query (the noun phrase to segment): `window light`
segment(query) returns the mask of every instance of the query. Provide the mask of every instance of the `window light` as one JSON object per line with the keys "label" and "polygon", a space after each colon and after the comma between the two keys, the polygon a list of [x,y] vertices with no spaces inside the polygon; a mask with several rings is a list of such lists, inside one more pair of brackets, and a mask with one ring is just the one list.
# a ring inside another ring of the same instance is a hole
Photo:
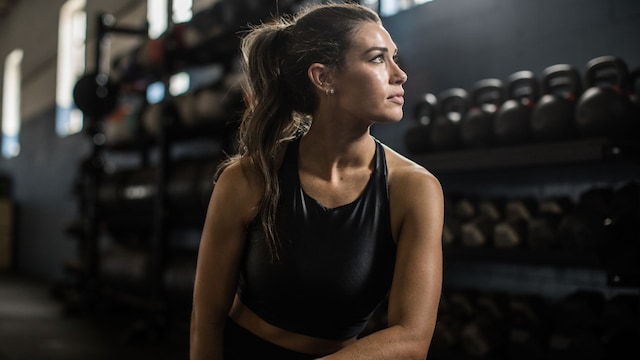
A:
{"label": "window light", "polygon": [[192,18],[192,8],[193,4],[192,0],[173,0],[173,12],[172,19],[174,23],[182,23],[190,21]]}
{"label": "window light", "polygon": [[147,0],[147,19],[149,27],[148,28],[148,35],[151,39],[155,39],[160,37],[167,29],[168,25],[168,20],[167,9],[168,5],[167,0]]}
{"label": "window light", "polygon": [[[396,14],[401,11],[407,10],[416,6],[432,1],[433,0],[380,0],[380,16],[391,16]],[[364,1],[370,1],[366,0]]]}
{"label": "window light", "polygon": [[69,0],[60,8],[60,17],[58,39],[57,75],[56,86],[56,131],[59,136],[65,136],[76,133],[82,130],[84,120],[82,112],[76,108],[73,99],[73,89],[76,82],[85,71],[86,35],[86,14],[84,10],[87,0]]}
{"label": "window light", "polygon": [[20,153],[19,135],[21,120],[21,114],[20,110],[21,102],[21,66],[23,55],[23,50],[19,49],[15,49],[6,57],[4,68],[3,96],[2,103],[2,155],[6,158],[11,158],[16,156]]}
{"label": "window light", "polygon": [[[168,28],[168,0],[147,0],[147,19],[149,26],[148,35],[151,39],[155,39],[161,36]],[[172,9],[171,20],[175,23],[182,23],[190,21],[192,18],[192,14],[193,0],[173,0],[172,5]]]}

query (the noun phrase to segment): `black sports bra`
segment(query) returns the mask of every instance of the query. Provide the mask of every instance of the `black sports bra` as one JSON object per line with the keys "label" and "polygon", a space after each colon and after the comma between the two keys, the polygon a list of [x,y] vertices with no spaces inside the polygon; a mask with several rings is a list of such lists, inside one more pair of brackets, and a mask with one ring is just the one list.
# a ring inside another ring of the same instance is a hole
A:
{"label": "black sports bra", "polygon": [[295,139],[287,148],[279,174],[281,195],[276,222],[281,244],[278,250],[279,260],[272,260],[258,220],[250,227],[239,281],[238,294],[244,304],[270,324],[293,332],[321,338],[334,339],[346,339],[360,334],[374,311],[389,291],[395,262],[396,246],[391,234],[386,160],[382,144],[376,139],[375,164],[371,177],[362,194],[352,203],[329,209],[324,207],[305,193],[300,184],[298,169],[298,153],[299,139]]}

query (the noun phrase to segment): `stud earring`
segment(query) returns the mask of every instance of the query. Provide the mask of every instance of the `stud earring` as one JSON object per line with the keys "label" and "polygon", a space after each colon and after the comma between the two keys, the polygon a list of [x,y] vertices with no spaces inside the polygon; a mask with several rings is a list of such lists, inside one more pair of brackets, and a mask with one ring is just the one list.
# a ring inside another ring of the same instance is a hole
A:
{"label": "stud earring", "polygon": [[335,93],[335,91],[332,87],[329,91],[329,95],[334,95]]}

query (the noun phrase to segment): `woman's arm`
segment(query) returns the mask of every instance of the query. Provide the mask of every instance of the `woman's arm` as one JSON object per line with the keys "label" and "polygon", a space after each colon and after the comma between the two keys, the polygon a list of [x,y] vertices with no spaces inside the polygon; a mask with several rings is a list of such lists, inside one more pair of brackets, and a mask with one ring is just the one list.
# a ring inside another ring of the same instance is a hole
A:
{"label": "woman's arm", "polygon": [[200,242],[194,286],[190,341],[190,359],[223,360],[222,341],[225,322],[235,294],[241,257],[245,239],[245,230],[249,221],[255,216],[256,192],[239,162],[226,168],[217,181],[211,196]]}
{"label": "woman's arm", "polygon": [[388,314],[388,327],[362,338],[336,353],[321,359],[329,360],[348,359],[391,359],[395,360],[408,359],[422,360],[426,358],[435,327],[442,286],[442,230],[444,218],[444,199],[441,186],[437,179],[423,168],[414,166],[401,166],[389,180],[391,198],[392,224],[396,224],[398,245],[395,271],[389,299]]}

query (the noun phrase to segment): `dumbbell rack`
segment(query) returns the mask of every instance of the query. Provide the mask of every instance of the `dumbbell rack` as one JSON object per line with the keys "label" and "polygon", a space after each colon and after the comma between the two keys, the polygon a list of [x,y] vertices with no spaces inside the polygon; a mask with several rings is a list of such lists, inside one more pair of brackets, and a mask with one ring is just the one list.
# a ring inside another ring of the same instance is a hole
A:
{"label": "dumbbell rack", "polygon": [[[412,159],[436,174],[443,184],[445,190],[475,189],[480,194],[489,183],[506,184],[503,190],[499,185],[487,191],[498,194],[512,186],[521,190],[539,181],[554,181],[557,175],[565,182],[583,185],[591,179],[581,180],[581,176],[601,172],[608,172],[619,181],[626,180],[629,176],[637,180],[640,173],[640,143],[636,140],[620,140],[608,138],[582,138],[565,141],[485,148],[465,149],[411,155]],[[557,287],[568,286],[580,289],[583,273],[606,274],[606,283],[601,290],[609,294],[640,294],[640,263],[633,273],[620,273],[604,260],[601,253],[590,251],[535,249],[524,247],[505,249],[488,246],[474,248],[444,245],[445,276],[443,301],[454,289],[472,292],[537,292],[541,281],[559,281]],[[475,358],[464,353],[435,348],[429,358],[446,360]],[[538,190],[545,185],[536,183]],[[493,278],[504,276],[504,281]],[[533,180],[527,178],[529,173]]]}
{"label": "dumbbell rack", "polygon": [[[619,172],[623,181],[628,174],[637,176],[636,170],[640,169],[640,142],[627,139],[617,140],[606,138],[585,138],[560,142],[491,148],[459,150],[430,154],[412,155],[413,159],[440,176],[441,180],[446,186],[448,182],[456,182],[463,187],[469,175],[487,176],[494,179],[498,182],[501,171],[516,171],[522,173],[542,171],[549,172],[549,178],[553,178],[553,171],[566,171],[563,167],[575,169],[578,174],[582,166],[597,170]],[[596,253],[568,253],[529,249],[497,249],[493,248],[465,249],[450,249],[449,256],[453,259],[463,261],[488,261],[522,263],[541,265],[577,267],[597,267],[602,265]],[[640,265],[637,273],[621,278],[621,274],[609,273],[610,285],[640,289]]]}

